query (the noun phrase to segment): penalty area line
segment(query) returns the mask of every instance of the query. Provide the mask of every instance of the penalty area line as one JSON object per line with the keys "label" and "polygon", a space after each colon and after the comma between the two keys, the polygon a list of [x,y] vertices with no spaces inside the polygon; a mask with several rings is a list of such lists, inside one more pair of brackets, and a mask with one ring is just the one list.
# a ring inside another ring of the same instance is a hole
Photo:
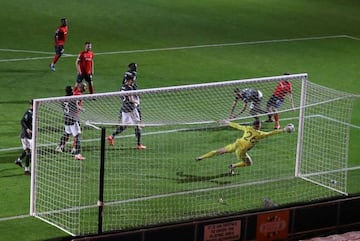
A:
{"label": "penalty area line", "polygon": [[[269,40],[247,41],[242,42],[226,43],[219,43],[198,45],[188,46],[168,47],[162,48],[144,49],[132,50],[127,50],[108,52],[104,52],[94,53],[97,55],[112,55],[121,54],[144,53],[149,52],[172,51],[190,49],[206,48],[223,47],[234,46],[247,45],[266,44],[286,42],[306,41],[327,39],[346,38],[356,40],[360,40],[359,38],[353,36],[345,35],[330,35],[328,36],[307,37],[295,38],[290,38]],[[54,56],[48,56],[46,57],[31,57],[12,59],[1,59],[0,62],[7,62],[26,61],[35,60],[50,59]],[[30,53],[49,54],[53,55],[53,52],[35,51],[27,50],[5,49],[0,49],[0,51],[14,52],[23,53]],[[72,57],[77,56],[77,54],[64,54],[63,57]]]}
{"label": "penalty area line", "polygon": [[8,221],[13,220],[26,218],[31,217],[29,214],[23,214],[25,215],[21,215],[6,217],[2,217],[0,218],[0,222],[4,221]]}

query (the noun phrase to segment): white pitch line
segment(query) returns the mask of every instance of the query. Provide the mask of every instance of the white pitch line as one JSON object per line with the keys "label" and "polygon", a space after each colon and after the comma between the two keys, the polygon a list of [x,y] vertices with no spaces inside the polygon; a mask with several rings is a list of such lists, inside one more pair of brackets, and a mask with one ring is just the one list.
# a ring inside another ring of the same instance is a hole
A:
{"label": "white pitch line", "polygon": [[347,35],[343,35],[346,37],[354,40],[360,40],[360,38],[352,36]]}
{"label": "white pitch line", "polygon": [[14,216],[6,217],[2,217],[0,218],[0,222],[5,221],[20,219],[31,217],[29,214],[26,214],[22,215]]}
{"label": "white pitch line", "polygon": [[29,50],[13,49],[0,49],[1,52],[12,52],[25,53],[29,53],[44,54],[52,54],[55,52],[51,52],[37,51]]}
{"label": "white pitch line", "polygon": [[355,125],[348,123],[332,118],[322,115],[316,115],[318,116],[325,119],[338,123],[343,125],[348,126],[352,128],[360,129],[360,126]]}
{"label": "white pitch line", "polygon": [[[274,40],[270,40],[252,41],[231,43],[211,44],[202,45],[184,46],[163,48],[145,49],[116,51],[110,52],[94,53],[97,55],[111,55],[122,54],[143,53],[149,52],[172,51],[190,49],[204,48],[223,47],[231,46],[248,45],[262,44],[273,43],[290,42],[301,41],[318,40],[327,39],[342,38],[346,38],[356,40],[360,40],[359,38],[347,35],[334,35],[332,36],[306,37],[300,38],[282,39]],[[25,61],[46,59],[53,58],[51,55],[46,57],[32,57],[12,59],[1,59],[0,62],[6,62]],[[0,49],[0,51],[16,52],[33,53],[49,54],[53,55],[54,54],[49,52],[35,51],[24,50],[6,49]],[[64,54],[63,57],[72,57],[77,56],[77,54]]]}
{"label": "white pitch line", "polygon": [[118,51],[111,52],[97,53],[95,54],[97,55],[101,55],[122,54],[127,53],[148,52],[155,52],[164,51],[181,50],[188,49],[203,48],[222,47],[231,46],[246,45],[265,44],[270,43],[291,42],[298,41],[319,40],[323,39],[342,38],[348,38],[355,39],[357,38],[346,36],[348,35],[336,35],[332,36],[328,36],[310,37],[298,38],[286,39],[270,40],[250,41],[244,42],[230,43],[214,44],[200,45],[188,46],[176,47],[160,48],[141,50]]}
{"label": "white pitch line", "polygon": [[[21,58],[5,59],[0,59],[0,63],[3,62],[11,62],[24,61],[39,60],[48,59],[52,59],[54,54],[53,52],[51,56],[37,57],[29,57]],[[73,57],[78,55],[66,54],[65,54],[61,57]]]}
{"label": "white pitch line", "polygon": [[[360,126],[349,123],[343,122],[329,117],[322,115],[316,114],[314,115],[307,116],[304,118],[315,118],[317,117],[327,119],[331,121],[333,121],[343,125],[348,126],[351,128],[360,129]],[[171,133],[189,130],[192,128],[180,128],[182,129],[177,129],[162,131],[149,132],[145,132],[141,135],[147,136],[145,135],[154,135]],[[19,147],[1,148],[0,147],[0,152],[14,151],[21,150],[23,149],[20,145]],[[129,134],[127,135],[123,135],[115,137],[117,138],[126,138],[133,137],[133,135]],[[100,140],[100,138],[96,139],[87,139],[81,141],[83,142],[92,142],[98,140]],[[284,118],[283,121],[289,121],[298,118]],[[58,144],[56,143],[51,143],[43,146],[55,146]]]}

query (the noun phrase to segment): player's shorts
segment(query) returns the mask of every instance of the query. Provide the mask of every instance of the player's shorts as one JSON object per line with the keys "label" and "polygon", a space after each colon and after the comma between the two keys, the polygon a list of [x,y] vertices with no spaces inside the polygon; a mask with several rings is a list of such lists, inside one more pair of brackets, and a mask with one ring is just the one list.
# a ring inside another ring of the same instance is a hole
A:
{"label": "player's shorts", "polygon": [[92,74],[78,74],[77,77],[76,81],[77,83],[81,83],[84,79],[89,83],[91,82],[93,78]]}
{"label": "player's shorts", "polygon": [[237,139],[235,142],[224,147],[226,153],[236,152],[235,153],[238,160],[242,160],[245,161],[247,157],[249,157],[249,155],[247,153],[247,151],[249,151],[248,145],[241,139]]}
{"label": "player's shorts", "polygon": [[30,151],[32,148],[32,139],[25,138],[21,138],[21,141],[23,150],[29,149]]}
{"label": "player's shorts", "polygon": [[65,129],[65,133],[70,135],[70,134],[75,137],[76,136],[80,134],[81,134],[81,130],[80,125],[78,121],[77,121],[72,125],[65,125],[64,128]]}
{"label": "player's shorts", "polygon": [[258,102],[251,102],[249,107],[250,111],[259,112],[257,111],[261,110],[261,101],[256,101]]}
{"label": "player's shorts", "polygon": [[140,116],[137,108],[136,107],[133,111],[129,112],[122,112],[121,115],[121,119],[122,125],[135,125],[139,123],[140,121]]}
{"label": "player's shorts", "polygon": [[272,95],[270,99],[268,100],[267,105],[268,109],[270,107],[280,108],[284,101],[284,98],[279,98],[273,95]]}
{"label": "player's shorts", "polygon": [[55,48],[55,52],[56,54],[61,56],[64,52],[64,46],[62,45],[56,45]]}
{"label": "player's shorts", "polygon": [[230,144],[226,146],[225,147],[225,152],[228,153],[235,152],[236,156],[238,160],[245,160],[247,156],[247,155],[246,151],[244,151],[238,146],[236,142],[231,144]]}
{"label": "player's shorts", "polygon": [[252,98],[249,108],[251,110],[255,110],[256,112],[256,110],[260,109],[260,107],[263,96],[262,92],[258,90],[257,93],[257,94],[256,98]]}

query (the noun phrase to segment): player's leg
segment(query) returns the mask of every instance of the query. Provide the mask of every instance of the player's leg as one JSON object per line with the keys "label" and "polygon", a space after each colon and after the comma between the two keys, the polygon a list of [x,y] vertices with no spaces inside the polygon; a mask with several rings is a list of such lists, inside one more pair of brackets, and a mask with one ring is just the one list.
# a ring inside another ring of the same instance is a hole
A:
{"label": "player's leg", "polygon": [[64,52],[64,46],[55,46],[55,55],[50,65],[49,66],[52,71],[55,71],[55,65]]}
{"label": "player's leg", "polygon": [[253,116],[256,121],[258,121],[261,119],[258,116],[259,112],[260,114],[263,113],[268,113],[265,111],[261,110],[259,106],[259,102],[253,102],[255,103],[251,103],[250,108],[250,109],[249,113]]}
{"label": "player's leg", "polygon": [[64,133],[60,140],[60,143],[57,148],[57,151],[64,152],[65,150],[65,145],[68,140],[69,140],[69,135],[68,133]]}
{"label": "player's leg", "polygon": [[266,107],[266,110],[268,114],[268,120],[265,121],[267,122],[272,122],[274,121],[273,118],[274,107],[276,104],[276,98],[274,96],[270,96],[272,97],[268,100]]}
{"label": "player's leg", "polygon": [[71,130],[70,126],[66,125],[64,127],[64,131],[63,135],[60,139],[60,143],[57,146],[55,150],[59,152],[63,152],[65,151],[65,147],[66,143],[69,139],[70,133],[71,135]]}
{"label": "player's leg", "polygon": [[25,175],[30,175],[30,165],[31,155],[31,151],[30,149],[26,149],[25,164]]}
{"label": "player's leg", "polygon": [[75,151],[74,156],[75,160],[85,160],[86,158],[82,156],[81,151],[81,134],[79,134],[74,137],[75,139]]}
{"label": "player's leg", "polygon": [[26,154],[25,155],[25,165],[24,170],[25,168],[24,174],[27,175],[31,175],[30,169],[31,153],[31,139],[26,138],[22,138],[23,149],[24,149]]}
{"label": "player's leg", "polygon": [[237,148],[235,152],[238,160],[242,160],[241,161],[234,164],[231,164],[229,167],[229,172],[230,174],[234,174],[235,172],[235,168],[242,167],[244,167],[252,165],[252,158],[244,151],[239,148]]}
{"label": "player's leg", "polygon": [[211,151],[200,156],[195,159],[198,161],[202,160],[208,158],[209,158],[226,153],[234,152],[237,144],[233,143],[222,148],[215,150]]}
{"label": "player's leg", "polygon": [[274,129],[280,129],[279,114],[277,111],[274,115],[275,124]]}
{"label": "player's leg", "polygon": [[75,144],[74,149],[75,149],[74,151],[74,155],[80,154],[81,150],[80,152],[81,148],[80,135],[81,134],[79,134],[75,136],[74,139]]}
{"label": "player's leg", "polygon": [[146,146],[142,145],[141,142],[141,128],[138,126],[136,126],[135,129],[135,134],[137,141],[137,149],[139,150],[146,149]]}
{"label": "player's leg", "polygon": [[76,141],[77,141],[75,137],[74,136],[72,145],[72,149],[71,153],[74,154],[76,153]]}
{"label": "player's leg", "polygon": [[[77,138],[75,137],[73,137],[72,149],[71,153],[73,154],[77,154],[77,150],[76,146],[77,142]],[[81,127],[79,120],[77,123],[78,123],[80,129]]]}
{"label": "player's leg", "polygon": [[112,146],[113,144],[114,146],[114,140],[115,136],[121,133],[125,130],[126,130],[127,126],[121,125],[120,126],[119,125],[111,135],[107,137],[108,143],[108,144]]}
{"label": "player's leg", "polygon": [[71,130],[71,133],[75,140],[75,147],[74,158],[77,160],[85,160],[85,156],[84,158],[81,154],[81,130],[79,122],[75,122],[74,124],[70,126]]}
{"label": "player's leg", "polygon": [[15,164],[21,167],[23,167],[22,164],[22,159],[26,156],[26,152],[23,148],[23,150],[21,154],[17,159],[16,161],[15,159]]}
{"label": "player's leg", "polygon": [[[138,124],[135,128],[135,134],[137,141],[137,149],[139,150],[146,149],[146,146],[142,145],[141,140],[141,128]],[[132,111],[131,115],[132,123],[135,124],[135,123],[139,124],[141,121],[140,113],[138,108],[136,108]]]}
{"label": "player's leg", "polygon": [[94,93],[93,78],[93,76],[91,75],[87,75],[89,74],[85,75],[85,80],[87,81],[88,85],[89,93],[92,94]]}
{"label": "player's leg", "polygon": [[84,79],[84,75],[78,73],[76,77],[76,82],[75,80],[76,87],[80,89]]}
{"label": "player's leg", "polygon": [[280,120],[278,110],[281,106],[284,100],[285,99],[279,99],[276,101],[276,105],[274,108],[275,115],[274,113],[275,124],[274,129],[280,129]]}
{"label": "player's leg", "polygon": [[[113,146],[115,141],[115,136],[122,132],[126,129],[126,126],[124,125],[119,125],[113,133],[107,137],[108,144],[111,146]],[[125,119],[128,117],[124,114],[126,113],[120,112],[119,121],[120,122],[125,123]]]}
{"label": "player's leg", "polygon": [[141,114],[140,105],[137,105],[136,107],[139,117],[140,123],[141,121],[142,117],[141,119]]}
{"label": "player's leg", "polygon": [[250,109],[249,113],[256,119],[254,120],[259,120],[259,116],[258,118],[256,109],[255,105],[257,105],[253,102],[252,104],[251,102],[249,109]]}
{"label": "player's leg", "polygon": [[115,137],[117,135],[121,133],[125,130],[126,130],[127,126],[124,124],[126,124],[130,121],[131,117],[130,117],[129,113],[123,112],[121,112],[121,120],[122,124],[117,127],[115,131],[111,135],[107,137],[108,143],[110,146],[114,145]]}

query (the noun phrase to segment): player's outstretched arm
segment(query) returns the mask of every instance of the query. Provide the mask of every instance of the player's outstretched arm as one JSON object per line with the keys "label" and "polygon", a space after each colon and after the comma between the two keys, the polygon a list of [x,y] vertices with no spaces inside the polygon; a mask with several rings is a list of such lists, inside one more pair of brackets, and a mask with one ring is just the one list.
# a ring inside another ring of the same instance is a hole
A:
{"label": "player's outstretched arm", "polygon": [[243,102],[243,105],[241,109],[238,114],[234,115],[234,119],[235,118],[239,116],[246,110],[247,106],[247,102]]}
{"label": "player's outstretched arm", "polygon": [[229,121],[230,120],[220,120],[217,122],[221,125],[227,125],[231,127],[239,130],[243,130],[244,128],[243,126],[237,123]]}
{"label": "player's outstretched arm", "polygon": [[283,132],[291,133],[295,131],[295,128],[293,124],[290,123],[288,124],[282,129],[280,129],[268,132],[262,132],[262,134],[260,138],[258,139],[262,139],[276,134],[285,133]]}
{"label": "player's outstretched arm", "polygon": [[234,100],[230,110],[229,119],[230,119],[234,118],[234,114],[233,113],[237,104],[237,102],[238,101]]}

